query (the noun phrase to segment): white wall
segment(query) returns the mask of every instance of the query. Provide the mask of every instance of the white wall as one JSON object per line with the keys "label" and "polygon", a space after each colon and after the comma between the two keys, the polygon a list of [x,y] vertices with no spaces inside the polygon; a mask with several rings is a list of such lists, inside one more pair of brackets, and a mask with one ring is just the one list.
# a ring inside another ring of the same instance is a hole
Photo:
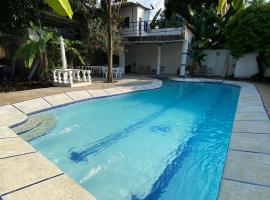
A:
{"label": "white wall", "polygon": [[250,53],[248,54],[247,54],[241,58],[237,60],[235,69],[234,76],[238,78],[248,78],[258,73],[259,72],[258,67],[257,61],[256,60],[257,54],[255,53]]}
{"label": "white wall", "polygon": [[207,66],[209,73],[208,75],[217,76],[221,76],[223,77],[227,72],[227,75],[233,75],[234,71],[235,61],[231,55],[230,56],[230,51],[225,49],[217,49],[215,50],[211,49],[207,49],[209,50],[204,50],[204,53],[208,56],[205,56],[205,60],[202,64]]}
{"label": "white wall", "polygon": [[[126,65],[133,65],[133,63],[136,63],[135,72],[145,73],[149,73],[156,69],[157,63],[157,54],[158,44],[142,44],[138,45],[127,45],[126,48],[127,49],[126,54]],[[172,74],[176,75],[178,69],[180,65],[180,56],[181,44],[179,43],[172,43],[170,44],[162,44],[161,49],[161,74]]]}
{"label": "white wall", "polygon": [[265,69],[264,76],[268,78],[270,78],[270,67],[269,67]]}

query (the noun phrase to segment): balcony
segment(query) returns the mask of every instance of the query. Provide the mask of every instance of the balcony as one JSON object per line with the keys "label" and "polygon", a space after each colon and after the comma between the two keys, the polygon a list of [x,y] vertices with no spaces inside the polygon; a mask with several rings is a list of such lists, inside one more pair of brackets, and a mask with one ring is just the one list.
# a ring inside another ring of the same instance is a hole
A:
{"label": "balcony", "polygon": [[169,23],[165,21],[141,21],[137,22],[129,22],[127,23],[123,22],[121,30],[121,35],[125,38],[127,42],[150,41],[162,41],[177,40],[181,40],[183,37],[183,28],[181,27],[171,27]]}

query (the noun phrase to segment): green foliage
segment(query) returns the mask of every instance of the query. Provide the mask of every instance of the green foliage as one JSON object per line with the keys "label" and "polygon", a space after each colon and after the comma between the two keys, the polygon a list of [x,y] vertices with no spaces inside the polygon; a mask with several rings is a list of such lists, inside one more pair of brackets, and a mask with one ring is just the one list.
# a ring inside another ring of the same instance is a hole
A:
{"label": "green foliage", "polygon": [[35,22],[33,23],[37,24],[40,17],[40,11],[43,9],[44,5],[42,1],[36,0],[3,0],[5,1],[1,1],[0,12],[0,37],[5,37],[12,36],[16,34],[20,34],[22,31],[22,29],[30,26],[30,21]]}
{"label": "green foliage", "polygon": [[162,9],[161,7],[156,13],[152,20],[151,24],[150,22],[150,27],[151,29],[155,29],[158,24],[158,17],[160,16]]}
{"label": "green foliage", "polygon": [[166,19],[170,19],[172,14],[174,13],[178,13],[180,15],[184,18],[188,20],[189,16],[188,4],[189,5],[191,5],[193,9],[199,12],[203,9],[203,4],[205,7],[209,7],[212,4],[217,5],[217,0],[213,1],[214,0],[165,0],[165,13]]}
{"label": "green foliage", "polygon": [[218,3],[217,9],[218,13],[222,16],[224,16],[229,12],[231,16],[238,12],[239,11],[244,9],[245,8],[245,4],[246,0],[230,0],[232,1],[226,0],[219,0]]}
{"label": "green foliage", "polygon": [[[82,43],[81,41],[65,39],[64,38],[66,56],[67,60],[69,66],[73,65],[74,59],[77,59],[82,65],[86,65],[85,60],[80,52],[83,52],[84,48],[85,48]],[[62,65],[61,61],[60,46],[60,42],[58,37],[54,37],[53,39],[49,41],[47,45],[50,50],[49,52],[48,50],[49,63],[49,67],[52,68],[60,68]]]}
{"label": "green foliage", "polygon": [[68,0],[44,0],[44,2],[46,2],[58,15],[63,16],[69,16],[67,17],[72,18],[73,14],[73,12],[70,5]]}
{"label": "green foliage", "polygon": [[207,55],[203,53],[203,50],[200,45],[201,45],[201,41],[196,41],[194,37],[191,42],[191,50],[189,50],[188,54],[189,56],[192,60],[192,65],[190,67],[190,75],[193,75],[193,71],[198,67],[201,68],[203,60],[204,61],[205,61],[204,59]]}
{"label": "green foliage", "polygon": [[221,17],[217,12],[213,5],[208,8],[204,8],[203,10],[199,11],[194,10],[191,6],[188,7],[190,16],[189,18],[189,22],[185,21],[186,20],[183,21],[187,27],[191,30],[194,36],[194,40],[198,43],[199,48],[203,49],[210,48],[218,48],[222,46],[223,46],[224,42],[223,30],[225,23],[225,18]]}
{"label": "green foliage", "polygon": [[[48,78],[49,69],[61,66],[60,43],[59,39],[56,34],[52,32],[45,28],[43,30],[39,29],[32,24],[31,28],[34,35],[29,39],[17,49],[15,53],[13,58],[13,62],[16,62],[19,58],[24,59],[26,67],[30,68],[35,60],[40,60],[41,64],[42,71],[44,72],[45,78]],[[77,41],[71,41],[65,38],[65,47],[68,63],[73,65],[73,61],[76,57],[83,65],[85,64],[84,60],[78,50],[82,46],[81,42]]]}
{"label": "green foliage", "polygon": [[228,47],[231,51],[232,55],[236,57],[240,57],[247,53],[250,53],[256,51],[258,52],[261,59],[262,63],[261,63],[263,67],[269,67],[270,43],[270,3],[260,3],[258,4],[253,4],[245,9],[240,11],[234,16],[231,19],[227,24],[225,30],[225,34],[227,39],[227,43]]}
{"label": "green foliage", "polygon": [[46,45],[49,40],[53,38],[53,33],[51,32],[44,31],[37,29],[33,24],[31,25],[33,32],[33,37],[27,40],[26,41],[26,42],[15,51],[13,59],[13,62],[16,62],[17,59],[22,58],[25,60],[25,65],[30,68],[32,65],[34,60],[40,53],[44,53],[46,50]]}

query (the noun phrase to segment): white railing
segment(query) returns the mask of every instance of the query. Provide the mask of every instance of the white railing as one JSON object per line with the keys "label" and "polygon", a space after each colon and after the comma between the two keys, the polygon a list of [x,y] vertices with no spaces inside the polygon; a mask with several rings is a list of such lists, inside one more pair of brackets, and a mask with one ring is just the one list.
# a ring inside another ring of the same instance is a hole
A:
{"label": "white railing", "polygon": [[57,69],[53,70],[53,82],[57,84],[70,85],[81,82],[91,82],[91,72],[90,70],[78,69]]}
{"label": "white railing", "polygon": [[[106,65],[102,65],[100,66],[76,66],[75,69],[84,69],[91,70],[92,74],[99,75],[107,78],[108,70],[108,66]],[[112,70],[113,76],[118,79],[118,78],[122,78],[123,75],[125,75],[125,68],[123,67],[113,67]]]}

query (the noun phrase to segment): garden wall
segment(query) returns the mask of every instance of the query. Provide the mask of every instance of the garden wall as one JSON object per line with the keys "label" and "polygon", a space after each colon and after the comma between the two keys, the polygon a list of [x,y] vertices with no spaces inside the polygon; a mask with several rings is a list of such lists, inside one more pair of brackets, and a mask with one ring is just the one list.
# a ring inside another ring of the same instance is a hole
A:
{"label": "garden wall", "polygon": [[[258,73],[258,67],[256,59],[257,54],[253,53],[247,54],[241,58],[237,60],[234,59],[231,55],[229,50],[223,49],[210,49],[203,51],[206,55],[204,63],[202,64],[207,66],[209,72],[208,75],[224,77],[225,73],[230,76],[230,75],[234,75],[234,77],[239,78],[249,78],[254,75]],[[265,75],[270,76],[270,70],[269,72],[267,71]]]}
{"label": "garden wall", "polygon": [[258,67],[257,61],[256,60],[257,54],[255,53],[249,53],[237,60],[234,75],[237,78],[248,78],[258,73],[259,72]]}

